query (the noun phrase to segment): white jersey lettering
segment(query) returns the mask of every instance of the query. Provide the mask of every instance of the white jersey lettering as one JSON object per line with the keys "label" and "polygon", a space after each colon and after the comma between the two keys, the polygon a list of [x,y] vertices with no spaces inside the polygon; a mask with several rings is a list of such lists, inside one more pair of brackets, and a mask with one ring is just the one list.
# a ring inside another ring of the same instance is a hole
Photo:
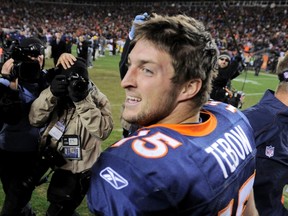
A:
{"label": "white jersey lettering", "polygon": [[252,153],[252,148],[250,143],[246,135],[240,125],[237,126],[224,134],[222,139],[220,138],[215,142],[205,149],[206,152],[213,155],[217,161],[223,173],[224,178],[227,178],[230,174],[234,172],[238,166],[241,160],[244,160],[248,154]]}

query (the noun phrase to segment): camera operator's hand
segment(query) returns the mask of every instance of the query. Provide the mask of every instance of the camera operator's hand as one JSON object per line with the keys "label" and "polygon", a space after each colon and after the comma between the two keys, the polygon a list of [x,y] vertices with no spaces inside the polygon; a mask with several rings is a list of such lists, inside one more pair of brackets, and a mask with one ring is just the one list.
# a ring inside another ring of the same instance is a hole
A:
{"label": "camera operator's hand", "polygon": [[11,73],[11,72],[13,69],[14,64],[14,60],[11,58],[7,60],[3,65],[1,71],[2,77],[7,79],[8,86],[7,84],[6,86],[11,88],[12,89],[16,90],[18,85],[18,79],[16,78],[12,80],[8,79],[10,77]]}
{"label": "camera operator's hand", "polygon": [[242,60],[242,58],[241,53],[239,53],[235,56],[235,60],[239,62],[243,61]]}
{"label": "camera operator's hand", "polygon": [[135,25],[133,24],[138,23],[140,23],[145,21],[149,16],[147,12],[144,13],[140,15],[137,15],[134,19],[130,32],[129,33],[129,37],[131,41],[134,37],[135,33]]}
{"label": "camera operator's hand", "polygon": [[73,102],[78,102],[84,99],[85,99],[88,94],[88,83],[85,89],[81,89],[81,91],[77,90],[78,89],[74,87],[74,89],[70,84],[68,87],[69,96]]}
{"label": "camera operator's hand", "polygon": [[57,97],[67,96],[68,94],[68,82],[65,75],[56,75],[52,81],[51,84],[50,89],[53,95]]}
{"label": "camera operator's hand", "polygon": [[4,63],[2,67],[1,74],[5,76],[9,76],[13,68],[14,64],[14,60],[11,58],[9,59]]}

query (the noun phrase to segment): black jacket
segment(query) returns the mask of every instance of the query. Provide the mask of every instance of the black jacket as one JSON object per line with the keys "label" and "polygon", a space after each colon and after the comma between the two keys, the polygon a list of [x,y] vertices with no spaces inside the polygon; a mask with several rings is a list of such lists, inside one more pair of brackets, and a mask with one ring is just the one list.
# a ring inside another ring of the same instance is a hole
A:
{"label": "black jacket", "polygon": [[120,76],[121,80],[122,80],[127,72],[128,69],[126,63],[127,65],[128,56],[130,52],[133,47],[134,46],[130,46],[130,43],[131,41],[128,36],[124,45],[122,55],[121,53],[121,58],[119,64]]}
{"label": "black jacket", "polygon": [[216,78],[213,80],[212,85],[212,91],[210,95],[210,98],[214,100],[225,102],[225,94],[226,92],[224,88],[228,85],[230,81],[237,77],[240,73],[239,69],[239,65],[240,63],[238,59],[234,59],[226,68],[219,68],[218,74]]}

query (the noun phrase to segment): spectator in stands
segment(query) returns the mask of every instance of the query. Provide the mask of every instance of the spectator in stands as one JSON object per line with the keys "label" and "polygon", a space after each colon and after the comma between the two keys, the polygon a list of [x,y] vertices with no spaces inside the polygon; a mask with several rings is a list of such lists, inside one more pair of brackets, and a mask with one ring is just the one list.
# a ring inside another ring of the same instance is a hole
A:
{"label": "spectator in stands", "polygon": [[254,132],[254,136],[256,141],[257,152],[256,167],[256,176],[254,186],[255,200],[258,211],[261,216],[284,216],[288,215],[288,202],[287,198],[288,186],[288,162],[287,164],[288,152],[287,150],[288,146],[288,133],[287,135],[288,127],[288,52],[283,59],[279,61],[276,71],[279,79],[279,83],[275,91],[268,89],[260,101],[255,105],[243,111],[249,120]]}

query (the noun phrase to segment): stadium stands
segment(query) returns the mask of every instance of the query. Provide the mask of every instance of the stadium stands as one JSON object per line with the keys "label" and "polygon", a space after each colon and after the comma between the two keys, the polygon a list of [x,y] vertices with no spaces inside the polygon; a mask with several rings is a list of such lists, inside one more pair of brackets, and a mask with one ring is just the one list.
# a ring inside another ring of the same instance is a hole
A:
{"label": "stadium stands", "polygon": [[[225,14],[229,23],[227,23],[223,16],[223,12],[217,3],[220,1],[167,1],[135,0],[131,1],[125,0],[100,0],[94,1],[90,0],[37,0],[33,1],[27,0],[1,0],[0,16],[1,14],[0,25],[2,28],[2,39],[8,35],[11,37],[15,37],[14,33],[27,36],[32,35],[39,34],[39,29],[46,37],[53,35],[54,32],[60,29],[71,37],[77,38],[84,35],[88,37],[98,36],[102,36],[109,40],[112,38],[118,40],[125,40],[128,34],[132,21],[136,15],[145,12],[151,13],[155,12],[163,14],[167,14],[184,13],[192,16],[202,21],[210,30],[220,48],[225,48],[232,51],[236,48],[229,28],[230,26],[238,45],[243,50],[245,49],[248,54],[257,52],[259,53],[269,50],[280,53],[286,51],[288,48],[287,42],[288,22],[287,16],[288,0],[244,1],[221,1],[225,9]],[[54,6],[61,3],[61,7]]]}

